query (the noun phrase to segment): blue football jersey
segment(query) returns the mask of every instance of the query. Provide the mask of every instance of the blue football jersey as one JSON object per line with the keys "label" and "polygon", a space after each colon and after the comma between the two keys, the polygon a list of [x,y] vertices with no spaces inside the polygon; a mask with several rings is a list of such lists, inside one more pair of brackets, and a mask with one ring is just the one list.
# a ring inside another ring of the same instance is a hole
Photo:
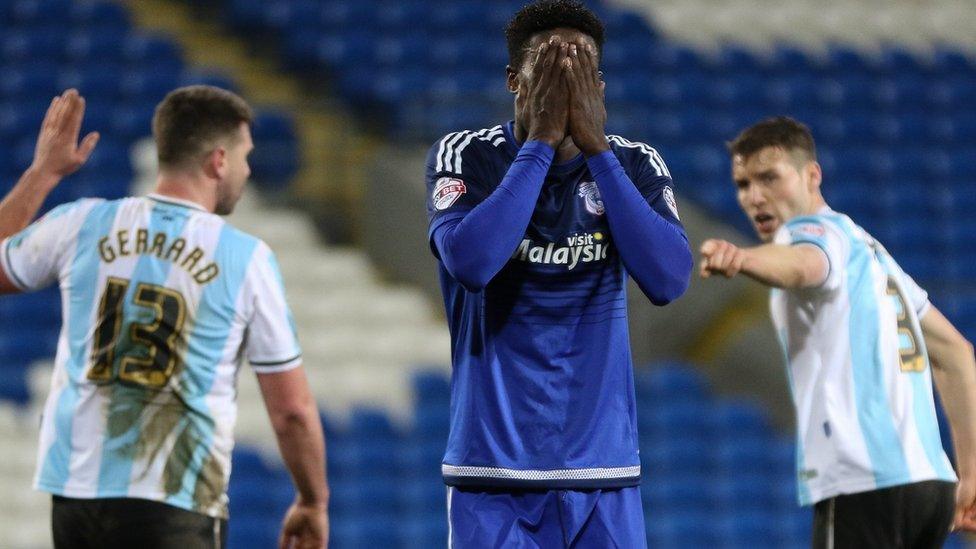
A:
{"label": "blue football jersey", "polygon": [[[481,291],[468,291],[440,263],[439,274],[452,341],[453,368],[450,433],[441,471],[448,485],[585,489],[634,486],[640,477],[634,386],[627,320],[626,271],[613,241],[600,193],[582,154],[570,161],[550,166],[529,225],[509,261]],[[440,225],[465,216],[498,187],[519,151],[511,122],[503,126],[448,134],[431,148],[427,158],[429,237],[436,256],[433,235]],[[609,135],[612,150],[644,198],[663,217],[680,228],[670,174],[659,154],[647,145]]]}

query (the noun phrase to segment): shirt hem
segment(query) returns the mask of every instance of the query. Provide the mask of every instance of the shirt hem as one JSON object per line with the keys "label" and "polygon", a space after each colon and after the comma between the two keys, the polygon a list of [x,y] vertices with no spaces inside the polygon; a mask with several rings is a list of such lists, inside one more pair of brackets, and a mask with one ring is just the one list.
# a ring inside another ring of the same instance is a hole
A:
{"label": "shirt hem", "polygon": [[800,502],[802,506],[813,505],[823,500],[838,496],[865,492],[902,485],[934,480],[950,482],[958,482],[956,478],[945,478],[936,474],[919,477],[901,477],[879,480],[873,478],[867,479],[860,479],[856,482],[844,481],[831,484],[824,488],[817,489],[808,485],[809,500]]}
{"label": "shirt hem", "polygon": [[93,495],[89,493],[80,493],[65,489],[62,487],[56,488],[37,481],[34,486],[35,490],[49,493],[53,495],[77,499],[95,499],[114,498],[137,499],[152,501],[165,504],[177,508],[215,518],[224,519],[228,519],[230,515],[225,511],[208,511],[192,505],[184,505],[179,502],[152,495],[124,492],[109,491]]}

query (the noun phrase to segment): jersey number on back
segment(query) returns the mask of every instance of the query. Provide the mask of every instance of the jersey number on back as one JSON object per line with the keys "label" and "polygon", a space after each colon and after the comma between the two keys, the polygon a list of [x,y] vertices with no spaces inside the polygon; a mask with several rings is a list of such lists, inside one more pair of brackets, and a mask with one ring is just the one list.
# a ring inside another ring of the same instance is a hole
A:
{"label": "jersey number on back", "polygon": [[917,342],[921,340],[921,336],[915,330],[908,312],[908,301],[893,278],[889,275],[887,285],[887,293],[892,299],[896,308],[898,331],[901,372],[923,372],[926,367],[926,361],[919,348]]}
{"label": "jersey number on back", "polygon": [[[129,280],[110,277],[100,302],[91,359],[92,365],[87,375],[88,379],[96,382],[109,383],[119,380],[129,383],[156,389],[164,387],[182,362],[177,346],[181,339],[186,316],[186,305],[182,295],[170,289],[156,285],[139,283],[133,296],[133,304],[152,312],[150,315],[138,314],[145,322],[127,322],[129,329],[127,337],[122,337],[124,299],[130,284]],[[116,356],[121,356],[118,372],[113,371]]]}

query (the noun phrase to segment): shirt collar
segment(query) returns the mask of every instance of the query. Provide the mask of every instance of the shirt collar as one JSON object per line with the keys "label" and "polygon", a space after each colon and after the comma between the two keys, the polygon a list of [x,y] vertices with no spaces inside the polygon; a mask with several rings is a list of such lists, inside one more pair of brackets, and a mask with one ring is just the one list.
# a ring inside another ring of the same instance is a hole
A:
{"label": "shirt collar", "polygon": [[176,205],[198,210],[210,213],[207,209],[198,203],[191,201],[157,193],[150,193],[146,196],[154,201]]}

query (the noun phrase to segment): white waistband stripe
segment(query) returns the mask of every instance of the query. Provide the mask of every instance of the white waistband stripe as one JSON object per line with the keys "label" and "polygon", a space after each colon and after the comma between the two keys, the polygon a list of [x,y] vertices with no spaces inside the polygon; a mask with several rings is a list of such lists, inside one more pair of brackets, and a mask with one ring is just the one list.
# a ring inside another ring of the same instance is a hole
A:
{"label": "white waistband stripe", "polygon": [[460,466],[442,464],[442,474],[446,476],[522,480],[536,480],[540,481],[553,480],[580,480],[613,479],[636,477],[640,475],[640,466],[603,468],[545,470],[522,470],[490,467]]}

